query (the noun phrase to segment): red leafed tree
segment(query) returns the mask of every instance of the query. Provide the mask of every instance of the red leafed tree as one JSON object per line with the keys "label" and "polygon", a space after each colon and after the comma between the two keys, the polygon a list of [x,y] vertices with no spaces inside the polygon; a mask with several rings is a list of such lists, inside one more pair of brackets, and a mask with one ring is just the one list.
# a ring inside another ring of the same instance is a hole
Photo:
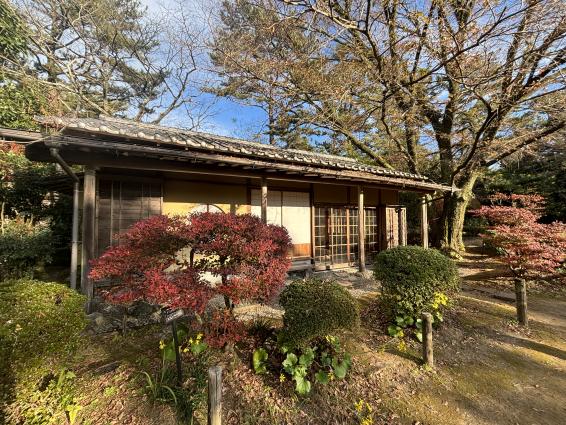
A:
{"label": "red leafed tree", "polygon": [[[212,297],[222,294],[229,308],[243,300],[264,302],[270,299],[283,286],[286,272],[291,264],[287,256],[290,246],[290,239],[287,232],[283,227],[265,224],[255,216],[218,213],[198,213],[187,217],[155,216],[139,222],[119,236],[120,244],[110,248],[98,259],[93,262],[90,277],[96,280],[110,279],[117,283],[105,295],[110,302],[126,303],[141,299],[164,306],[185,308],[201,314]],[[221,283],[212,284],[204,277],[205,272],[217,277]]]}
{"label": "red leafed tree", "polygon": [[521,277],[548,275],[554,274],[564,262],[566,249],[566,224],[559,222],[548,224],[539,223],[544,203],[544,198],[537,195],[513,195],[497,194],[491,197],[492,205],[488,206],[482,206],[475,214],[486,218],[490,224],[490,232],[482,236],[492,244],[503,252],[503,260],[510,268],[516,276]]}

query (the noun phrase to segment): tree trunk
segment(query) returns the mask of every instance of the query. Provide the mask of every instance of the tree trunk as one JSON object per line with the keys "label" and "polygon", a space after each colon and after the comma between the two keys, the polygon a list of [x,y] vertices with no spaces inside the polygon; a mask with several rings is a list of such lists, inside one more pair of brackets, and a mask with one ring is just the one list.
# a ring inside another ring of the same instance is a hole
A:
{"label": "tree trunk", "polygon": [[445,252],[451,256],[458,257],[460,252],[465,250],[463,239],[463,231],[464,219],[467,207],[473,196],[472,190],[476,181],[480,174],[479,172],[473,172],[460,180],[460,191],[452,193],[447,193],[444,197],[444,201],[442,213],[439,220],[436,237],[438,246]]}

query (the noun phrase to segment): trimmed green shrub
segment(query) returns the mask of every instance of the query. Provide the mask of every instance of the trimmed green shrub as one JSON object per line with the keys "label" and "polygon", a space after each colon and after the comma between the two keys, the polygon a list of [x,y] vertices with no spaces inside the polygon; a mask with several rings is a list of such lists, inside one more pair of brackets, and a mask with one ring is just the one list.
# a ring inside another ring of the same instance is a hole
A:
{"label": "trimmed green shrub", "polygon": [[285,325],[280,334],[281,342],[292,347],[306,344],[315,338],[328,335],[339,329],[354,329],[359,323],[359,308],[357,302],[348,291],[336,282],[312,278],[306,280],[296,281],[287,286],[280,295],[280,303],[285,309],[283,320]]}
{"label": "trimmed green shrub", "polygon": [[[68,398],[64,404],[61,398],[66,389],[52,386],[61,380],[56,377],[62,367],[79,346],[82,334],[87,322],[84,310],[85,297],[63,285],[26,279],[0,282],[0,423],[49,423],[42,420],[44,410],[53,413],[49,408],[52,404],[61,405],[63,409],[73,407]],[[9,415],[9,420],[2,415]]]}
{"label": "trimmed green shrub", "polygon": [[53,250],[53,238],[51,230],[46,226],[42,224],[32,224],[19,219],[9,220],[4,222],[4,231],[0,236],[0,280],[25,277],[33,277],[33,273],[34,269],[51,261]]}
{"label": "trimmed green shrub", "polygon": [[458,289],[460,280],[455,262],[434,249],[427,249],[416,246],[400,246],[380,252],[376,257],[375,261],[374,274],[377,280],[381,281],[383,296],[392,309],[393,316],[406,316],[417,317],[425,310],[435,305],[435,294],[450,294]]}
{"label": "trimmed green shrub", "polygon": [[4,348],[9,347],[12,353],[12,361],[24,362],[28,359],[37,359],[46,356],[60,356],[70,353],[78,346],[79,338],[87,323],[84,309],[85,297],[64,285],[56,283],[49,283],[35,280],[21,279],[22,280],[7,281],[0,283],[0,339]]}

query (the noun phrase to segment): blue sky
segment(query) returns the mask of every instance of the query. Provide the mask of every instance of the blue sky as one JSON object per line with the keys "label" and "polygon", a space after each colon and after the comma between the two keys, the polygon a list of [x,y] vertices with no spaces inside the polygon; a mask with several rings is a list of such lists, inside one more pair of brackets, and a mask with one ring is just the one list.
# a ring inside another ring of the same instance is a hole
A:
{"label": "blue sky", "polygon": [[[211,111],[200,130],[233,137],[250,138],[261,131],[266,121],[266,114],[259,108],[238,103],[226,98],[216,98],[209,94],[201,94],[198,100],[206,104],[212,103]],[[190,14],[194,13],[197,17],[203,13],[201,9],[213,7],[217,0],[180,0],[184,10]],[[176,0],[141,0],[141,3],[147,6],[149,14],[155,14],[163,18],[163,8],[178,7]],[[163,125],[180,126],[185,126],[186,112],[180,108],[171,114],[163,121]]]}

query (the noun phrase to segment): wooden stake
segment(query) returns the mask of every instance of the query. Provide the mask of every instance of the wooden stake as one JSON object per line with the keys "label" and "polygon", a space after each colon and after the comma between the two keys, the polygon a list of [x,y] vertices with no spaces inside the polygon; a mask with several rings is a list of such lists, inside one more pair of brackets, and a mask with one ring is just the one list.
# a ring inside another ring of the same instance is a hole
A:
{"label": "wooden stake", "polygon": [[176,320],[171,321],[173,337],[176,363],[177,377],[177,385],[180,386],[182,385],[183,381],[182,373],[181,356],[179,349],[178,333],[177,332]]}
{"label": "wooden stake", "polygon": [[423,345],[423,358],[424,364],[432,368],[434,367],[433,346],[433,340],[432,325],[433,319],[432,314],[428,313],[423,313],[421,317],[422,321]]}
{"label": "wooden stake", "polygon": [[524,326],[528,326],[527,302],[526,283],[525,279],[517,278],[515,280],[516,306],[517,312],[517,318],[520,325]]}
{"label": "wooden stake", "polygon": [[222,417],[222,367],[218,366],[215,366],[208,369],[208,425],[221,425]]}

